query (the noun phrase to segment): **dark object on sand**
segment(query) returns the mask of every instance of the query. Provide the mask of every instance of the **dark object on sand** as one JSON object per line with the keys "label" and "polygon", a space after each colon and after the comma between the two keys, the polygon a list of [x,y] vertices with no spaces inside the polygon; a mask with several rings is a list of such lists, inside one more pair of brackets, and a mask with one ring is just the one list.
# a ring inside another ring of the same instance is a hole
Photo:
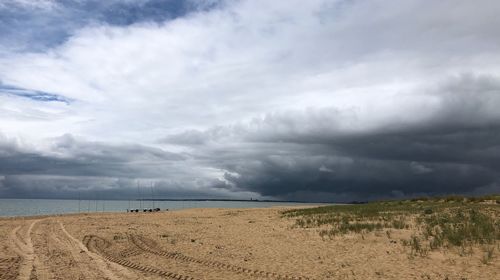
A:
{"label": "dark object on sand", "polygon": [[[158,212],[162,210],[159,208],[143,208],[142,212]],[[127,209],[127,212],[139,212],[139,209]],[[168,209],[165,210],[168,211]]]}

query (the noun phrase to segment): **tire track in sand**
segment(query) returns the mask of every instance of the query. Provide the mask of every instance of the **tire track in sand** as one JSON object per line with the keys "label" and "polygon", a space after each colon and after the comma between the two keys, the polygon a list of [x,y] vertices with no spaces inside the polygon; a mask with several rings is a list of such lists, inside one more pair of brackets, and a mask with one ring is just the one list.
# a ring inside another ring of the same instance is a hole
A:
{"label": "tire track in sand", "polygon": [[102,238],[92,235],[88,235],[84,237],[84,242],[90,251],[95,251],[102,255],[106,260],[114,262],[123,266],[137,270],[148,274],[152,274],[173,279],[184,280],[199,280],[199,279],[186,275],[176,273],[137,263],[129,261],[125,259],[107,252],[106,248],[110,247],[111,245],[108,241]]}
{"label": "tire track in sand", "polygon": [[9,244],[14,251],[21,257],[21,262],[19,266],[18,279],[23,280],[36,279],[35,270],[35,265],[36,257],[33,246],[31,238],[31,233],[34,227],[40,220],[33,220],[29,226],[25,238],[22,238],[18,233],[22,226],[15,227],[11,232],[9,236]]}
{"label": "tire track in sand", "polygon": [[176,252],[171,252],[159,250],[156,246],[154,247],[150,245],[145,241],[143,237],[136,235],[129,235],[129,240],[139,249],[145,252],[151,253],[151,254],[176,260],[180,261],[189,262],[200,264],[208,267],[212,267],[218,269],[229,271],[240,274],[244,274],[256,277],[283,280],[293,279],[294,280],[315,280],[309,277],[301,276],[296,276],[279,274],[274,272],[269,272],[258,270],[254,270],[230,264],[215,261],[205,260],[199,259],[184,255],[180,253]]}
{"label": "tire track in sand", "polygon": [[66,239],[68,246],[73,257],[77,263],[83,263],[85,262],[81,256],[80,256],[82,252],[86,254],[91,260],[89,264],[90,267],[94,267],[101,271],[106,278],[111,280],[128,279],[138,279],[138,277],[134,275],[129,271],[118,265],[112,262],[107,261],[100,256],[88,250],[86,246],[81,242],[70,234],[66,229],[61,221],[58,221],[59,226]]}

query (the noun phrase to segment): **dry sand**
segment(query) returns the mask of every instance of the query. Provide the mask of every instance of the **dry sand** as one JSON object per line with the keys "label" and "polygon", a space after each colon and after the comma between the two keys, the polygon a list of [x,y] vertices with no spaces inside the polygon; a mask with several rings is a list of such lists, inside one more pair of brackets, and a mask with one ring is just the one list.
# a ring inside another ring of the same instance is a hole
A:
{"label": "dry sand", "polygon": [[388,236],[385,231],[361,235],[349,235],[323,240],[315,229],[294,228],[294,219],[282,218],[280,213],[284,208],[268,208],[264,209],[197,209],[152,213],[88,214],[25,218],[0,219],[0,279],[451,279],[499,279],[500,265],[497,255],[489,265],[481,263],[482,253],[481,248],[474,248],[472,255],[460,256],[458,249],[434,252],[425,257],[410,257],[408,248],[402,245],[400,239],[410,233],[395,230]]}

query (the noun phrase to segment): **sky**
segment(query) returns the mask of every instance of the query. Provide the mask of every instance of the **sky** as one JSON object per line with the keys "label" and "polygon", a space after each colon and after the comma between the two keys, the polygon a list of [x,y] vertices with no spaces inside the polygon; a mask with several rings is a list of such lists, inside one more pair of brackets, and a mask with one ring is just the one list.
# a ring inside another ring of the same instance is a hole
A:
{"label": "sky", "polygon": [[0,5],[0,198],[86,198],[131,199],[149,195],[158,198],[221,198],[317,201],[352,201],[453,194],[476,195],[500,193],[500,2],[493,0],[394,1],[384,0],[238,1],[208,0],[1,0]]}

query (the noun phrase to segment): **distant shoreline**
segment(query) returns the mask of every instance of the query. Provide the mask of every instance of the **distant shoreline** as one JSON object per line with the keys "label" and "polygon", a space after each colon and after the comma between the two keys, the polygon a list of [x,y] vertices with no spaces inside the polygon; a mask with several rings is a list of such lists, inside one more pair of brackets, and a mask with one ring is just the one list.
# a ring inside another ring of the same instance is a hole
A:
{"label": "distant shoreline", "polygon": [[202,199],[149,199],[131,200],[97,200],[93,199],[89,200],[67,199],[63,200],[59,199],[0,199],[0,216],[32,216],[69,213],[124,212],[128,209],[151,209],[160,208],[161,210],[168,209],[173,210],[177,209],[196,208],[255,208],[293,205],[298,206],[315,205],[320,206],[328,203],[312,203],[259,200],[234,200]]}
{"label": "distant shoreline", "polygon": [[64,200],[99,201],[162,201],[195,202],[201,202],[205,201],[216,202],[254,202],[277,203],[291,203],[314,204],[360,204],[369,203],[366,201],[351,201],[347,202],[329,201],[310,201],[288,200],[279,200],[245,199],[232,199],[210,198],[197,198],[199,199],[185,198],[180,199],[172,198],[173,199],[165,198],[149,198],[137,199],[139,198],[127,199],[124,198],[120,199],[116,199],[82,198],[81,199],[75,198],[3,198],[1,199],[24,200]]}

